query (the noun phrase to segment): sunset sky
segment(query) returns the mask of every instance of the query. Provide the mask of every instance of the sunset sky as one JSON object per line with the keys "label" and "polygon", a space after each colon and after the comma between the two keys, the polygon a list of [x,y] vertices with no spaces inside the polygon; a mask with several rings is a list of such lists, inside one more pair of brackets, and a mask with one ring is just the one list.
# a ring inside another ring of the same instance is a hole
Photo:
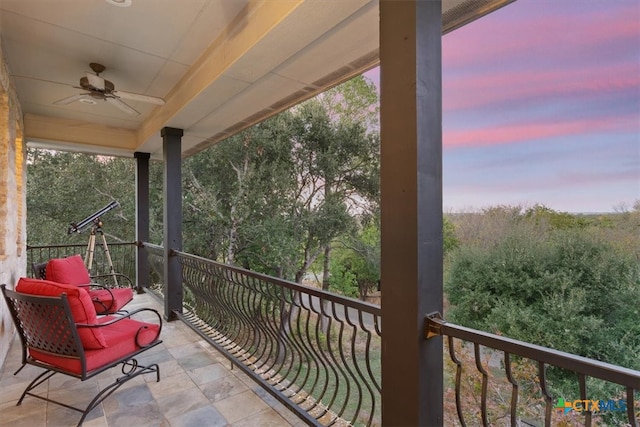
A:
{"label": "sunset sky", "polygon": [[[570,212],[611,212],[626,204],[629,209],[640,196],[640,0],[518,0],[496,12],[443,37],[443,149],[444,211],[476,210],[499,204],[530,206],[539,203],[556,210]],[[379,68],[365,74],[378,84]]]}

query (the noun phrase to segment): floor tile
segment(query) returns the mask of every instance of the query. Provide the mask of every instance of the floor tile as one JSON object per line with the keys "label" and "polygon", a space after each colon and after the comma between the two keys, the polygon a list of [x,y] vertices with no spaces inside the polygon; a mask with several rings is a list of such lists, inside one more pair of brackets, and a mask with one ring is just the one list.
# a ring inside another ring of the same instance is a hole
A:
{"label": "floor tile", "polygon": [[[46,414],[46,425],[52,427],[76,426],[82,416],[82,413],[67,408],[62,406],[52,404],[48,404]],[[102,409],[100,406],[89,412],[85,418],[88,421],[103,417]]]}
{"label": "floor tile", "polygon": [[104,401],[103,405],[109,426],[128,426],[133,427],[155,425],[159,425],[164,419],[158,403],[154,399],[146,384],[115,392],[109,399]]}
{"label": "floor tile", "polygon": [[[240,420],[231,424],[231,427],[254,427],[258,426],[263,427],[278,427],[289,424],[282,417],[273,411],[269,410],[265,410],[246,418]],[[301,426],[305,424],[300,421]]]}
{"label": "floor tile", "polygon": [[162,378],[160,382],[153,382],[147,383],[149,389],[156,400],[168,395],[195,387],[195,385],[189,376],[184,372],[182,372],[168,377]]}
{"label": "floor tile", "polygon": [[193,388],[185,390],[157,399],[158,406],[166,418],[174,418],[202,407],[210,405],[210,402],[200,389],[194,386]]}
{"label": "floor tile", "polygon": [[202,347],[197,344],[197,342],[190,342],[185,344],[175,347],[168,348],[168,350],[171,354],[171,355],[177,359],[202,351]]}
{"label": "floor tile", "polygon": [[259,398],[256,394],[249,390],[214,403],[214,405],[231,424],[244,418],[252,416],[270,407]]}
{"label": "floor tile", "polygon": [[220,401],[248,390],[248,387],[239,380],[234,375],[230,375],[204,384],[200,386],[205,396],[212,402]]}
{"label": "floor tile", "polygon": [[[165,361],[158,364],[159,365],[161,382],[164,378],[181,373],[184,373],[185,371],[175,359],[171,358],[170,360]],[[155,377],[148,375],[144,376],[146,382],[155,382]]]}
{"label": "floor tile", "polygon": [[219,363],[214,363],[195,369],[188,371],[187,373],[192,379],[196,385],[200,385],[225,377],[231,374],[228,369]]}
{"label": "floor tile", "polygon": [[200,351],[181,357],[176,357],[181,366],[186,370],[192,370],[208,366],[217,363],[217,359],[208,353],[204,351]]}
{"label": "floor tile", "polygon": [[16,406],[16,401],[7,402],[0,404],[0,426],[25,426],[29,427],[34,426],[41,426],[45,425],[46,415],[46,402],[32,397],[30,400],[25,400],[20,406]]}
{"label": "floor tile", "polygon": [[229,424],[223,415],[215,408],[211,406],[206,406],[170,419],[169,420],[171,427],[197,427],[201,426],[214,427],[223,427]]}

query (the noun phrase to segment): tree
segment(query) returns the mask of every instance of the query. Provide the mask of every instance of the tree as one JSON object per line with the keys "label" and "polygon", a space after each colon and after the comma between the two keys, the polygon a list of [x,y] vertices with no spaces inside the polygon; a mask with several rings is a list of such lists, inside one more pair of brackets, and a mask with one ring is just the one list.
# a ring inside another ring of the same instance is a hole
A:
{"label": "tree", "polygon": [[372,81],[361,75],[353,78],[344,83],[329,90],[317,96],[316,99],[331,116],[332,120],[345,123],[358,124],[370,130],[378,131],[379,113],[379,98],[377,89]]}
{"label": "tree", "polygon": [[525,217],[533,219],[537,222],[546,222],[550,226],[557,229],[561,229],[584,228],[588,226],[588,221],[583,217],[576,216],[565,212],[559,212],[551,209],[543,205],[537,204],[531,208],[527,209],[524,214]]}
{"label": "tree", "polygon": [[[453,255],[445,287],[451,305],[447,317],[454,322],[529,342],[635,369],[640,368],[640,362],[636,356],[640,350],[640,307],[628,302],[640,300],[640,271],[633,257],[618,250],[610,244],[580,230],[553,230],[543,239],[531,240],[527,229],[511,228],[501,241],[492,247],[469,246],[460,248]],[[566,391],[564,374],[556,372],[554,385]]]}
{"label": "tree", "polygon": [[305,225],[305,236],[301,251],[302,261],[294,279],[300,282],[310,267],[319,256],[323,257],[323,273],[322,286],[326,291],[329,287],[330,260],[333,241],[337,237],[354,229],[355,223],[352,219],[355,214],[377,209],[379,184],[379,139],[376,130],[366,127],[377,121],[377,93],[374,86],[361,76],[327,92],[318,98],[310,100],[295,110],[297,121],[294,126],[294,161],[300,182],[296,215]]}
{"label": "tree", "polygon": [[27,196],[27,240],[30,245],[57,243],[71,243],[86,242],[86,236],[74,234],[68,235],[67,230],[71,222],[78,222],[102,208],[114,200],[119,201],[120,207],[110,212],[104,218],[104,233],[112,240],[131,241],[135,239],[134,185],[126,184],[133,175],[133,159],[114,158],[36,149],[27,149],[27,171],[28,175]]}
{"label": "tree", "polygon": [[347,235],[339,239],[331,267],[331,274],[329,278],[330,289],[351,297],[356,297],[363,299],[371,292],[379,287],[380,269],[380,230],[377,222],[372,221],[364,225],[360,231],[354,235]]}
{"label": "tree", "polygon": [[186,160],[184,171],[185,213],[185,232],[194,240],[189,246],[198,254],[282,277],[287,269],[282,262],[290,256],[286,253],[291,248],[289,220],[285,214],[291,203],[291,189],[295,182],[291,161],[290,113],[285,112],[238,134]]}
{"label": "tree", "polygon": [[445,257],[453,251],[458,247],[460,243],[456,235],[456,230],[455,225],[451,219],[444,215],[443,220],[443,252]]}

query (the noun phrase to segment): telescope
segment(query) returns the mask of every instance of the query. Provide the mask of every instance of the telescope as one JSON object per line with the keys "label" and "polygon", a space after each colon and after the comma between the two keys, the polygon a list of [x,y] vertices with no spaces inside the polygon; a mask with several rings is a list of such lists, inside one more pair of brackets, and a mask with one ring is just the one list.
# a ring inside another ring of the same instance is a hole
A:
{"label": "telescope", "polygon": [[91,224],[94,224],[97,228],[101,227],[100,215],[101,216],[120,205],[117,201],[113,201],[96,212],[81,221],[77,223],[73,222],[70,225],[68,229],[68,234],[77,233],[82,233],[85,229],[85,228]]}

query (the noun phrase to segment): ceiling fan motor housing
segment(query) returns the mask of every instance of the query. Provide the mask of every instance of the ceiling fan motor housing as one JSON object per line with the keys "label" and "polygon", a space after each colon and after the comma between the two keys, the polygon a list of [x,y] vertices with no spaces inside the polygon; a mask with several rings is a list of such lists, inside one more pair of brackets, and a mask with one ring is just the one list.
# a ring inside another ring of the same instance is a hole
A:
{"label": "ceiling fan motor housing", "polygon": [[104,93],[108,93],[112,92],[115,88],[114,84],[110,81],[102,78],[98,76],[94,76],[90,74],[88,74],[80,79],[80,85],[83,89],[91,91],[99,91]]}

